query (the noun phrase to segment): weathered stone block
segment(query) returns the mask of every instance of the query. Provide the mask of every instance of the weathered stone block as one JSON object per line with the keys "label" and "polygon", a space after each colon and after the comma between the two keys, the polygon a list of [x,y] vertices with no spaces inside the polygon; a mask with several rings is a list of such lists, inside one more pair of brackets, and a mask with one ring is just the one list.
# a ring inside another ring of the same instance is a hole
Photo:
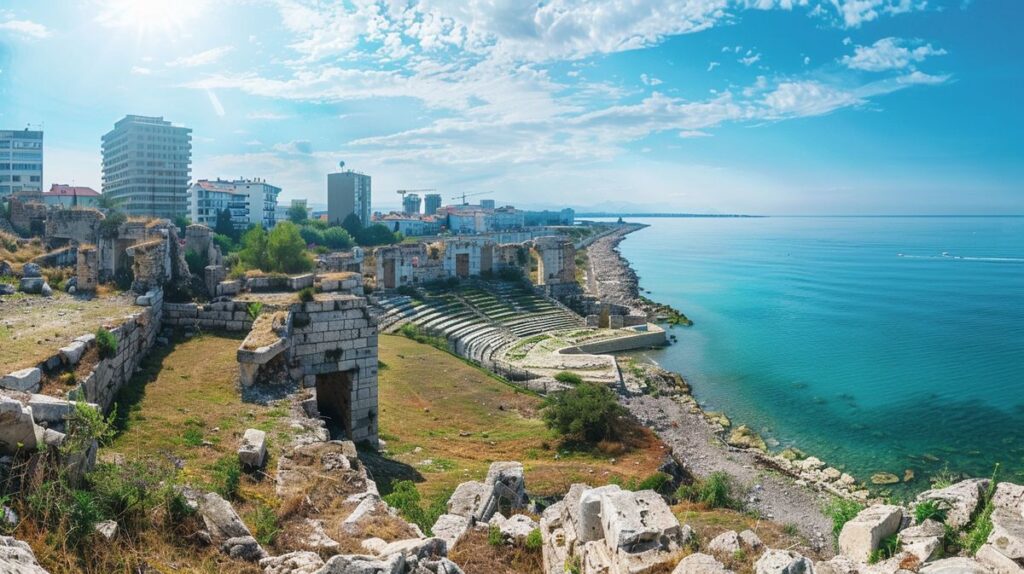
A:
{"label": "weathered stone block", "polygon": [[242,465],[249,468],[262,468],[266,455],[266,432],[256,429],[247,429],[243,436],[241,445],[238,451],[239,460]]}
{"label": "weathered stone block", "polygon": [[12,372],[0,378],[0,387],[18,391],[31,392],[39,391],[41,379],[41,369],[33,367]]}
{"label": "weathered stone block", "polygon": [[854,518],[845,524],[839,536],[839,547],[843,554],[857,560],[866,562],[873,551],[877,549],[882,540],[898,531],[903,516],[901,507],[889,505],[875,505],[863,510]]}
{"label": "weathered stone block", "polygon": [[781,550],[773,550],[769,549],[759,558],[755,564],[755,574],[813,574],[814,570],[811,561],[796,552]]}

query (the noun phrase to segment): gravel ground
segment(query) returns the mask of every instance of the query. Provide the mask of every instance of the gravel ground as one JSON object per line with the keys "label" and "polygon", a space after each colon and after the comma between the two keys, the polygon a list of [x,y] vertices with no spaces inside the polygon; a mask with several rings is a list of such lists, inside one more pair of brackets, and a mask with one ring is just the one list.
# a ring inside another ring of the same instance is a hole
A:
{"label": "gravel ground", "polygon": [[697,477],[705,477],[716,471],[723,471],[750,492],[746,500],[748,509],[758,511],[764,518],[783,524],[795,524],[811,543],[828,551],[831,546],[831,522],[821,511],[829,497],[813,489],[796,485],[792,479],[761,466],[752,453],[731,448],[724,443],[701,414],[669,397],[654,397],[645,395],[636,397],[623,397],[622,402],[640,421],[655,431],[664,442],[669,445],[686,470]]}

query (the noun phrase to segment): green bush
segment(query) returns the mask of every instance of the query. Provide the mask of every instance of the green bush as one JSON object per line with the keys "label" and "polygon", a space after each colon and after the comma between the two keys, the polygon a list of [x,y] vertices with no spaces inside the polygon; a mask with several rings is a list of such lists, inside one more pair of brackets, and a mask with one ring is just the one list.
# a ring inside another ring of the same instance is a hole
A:
{"label": "green bush", "polygon": [[336,227],[330,227],[323,232],[323,240],[324,244],[333,249],[341,250],[350,248],[353,243],[353,239],[349,233],[344,228],[335,226]]}
{"label": "green bush", "polygon": [[993,529],[993,524],[991,518],[994,508],[993,498],[999,481],[999,471],[1000,465],[997,463],[982,502],[982,510],[974,519],[964,535],[963,540],[963,545],[973,556],[987,540]]}
{"label": "green bush", "polygon": [[488,530],[488,544],[492,546],[501,546],[503,543],[503,537],[500,528],[497,526],[491,525]]}
{"label": "green bush", "polygon": [[385,225],[379,224],[374,224],[364,228],[354,235],[358,244],[362,246],[368,246],[389,245],[401,241],[397,234],[389,230]]}
{"label": "green bush", "polygon": [[267,251],[270,264],[273,269],[264,269],[288,273],[296,273],[310,270],[313,266],[313,261],[306,252],[306,245],[300,234],[298,226],[290,222],[284,222],[279,224],[269,233],[267,241]]}
{"label": "green bush", "polygon": [[118,343],[117,337],[107,329],[101,327],[95,332],[95,337],[100,359],[105,359],[110,358],[116,355]]}
{"label": "green bush", "polygon": [[671,482],[672,477],[665,473],[661,472],[656,472],[639,482],[634,490],[638,491],[649,490],[653,490],[656,492],[661,492],[664,487]]}
{"label": "green bush", "polygon": [[933,499],[920,502],[914,507],[915,521],[919,524],[929,519],[935,520],[943,524],[947,517],[947,509],[944,503],[938,500]]}
{"label": "green bush", "polygon": [[228,454],[221,458],[212,466],[213,476],[213,480],[212,489],[226,499],[232,499],[237,497],[240,488],[241,468],[237,455]]}
{"label": "green bush", "polygon": [[824,509],[826,515],[832,520],[833,526],[833,534],[837,539],[843,527],[847,522],[855,517],[858,513],[864,509],[864,506],[854,501],[838,498],[834,498]]}
{"label": "green bush", "polygon": [[87,480],[104,515],[113,519],[128,533],[140,532],[151,525],[150,518],[156,509],[162,506],[171,512],[175,496],[180,496],[174,488],[177,471],[175,467],[162,459],[155,457],[128,460],[121,464],[99,463],[93,472],[88,475]]}
{"label": "green bush", "polygon": [[892,557],[898,553],[901,545],[898,534],[894,534],[880,541],[879,547],[871,552],[868,560],[869,564],[874,564]]}
{"label": "green bush", "polygon": [[739,509],[742,505],[735,493],[735,486],[727,473],[719,471],[711,474],[706,478],[696,481],[690,485],[682,485],[676,492],[677,498],[703,504],[710,508],[726,508]]}
{"label": "green bush", "polygon": [[425,509],[421,504],[421,496],[413,482],[408,480],[403,480],[394,484],[392,492],[382,498],[385,502],[399,511],[404,519],[417,525],[426,533],[430,534],[432,526],[441,515],[447,512],[447,501],[451,492],[442,492]]}
{"label": "green bush", "polygon": [[272,270],[268,249],[268,237],[266,232],[261,226],[255,226],[245,232],[241,239],[242,248],[238,253],[241,264],[246,268],[267,271]]}
{"label": "green bush", "polygon": [[315,300],[315,292],[313,287],[305,287],[298,292],[297,296],[300,301],[306,303],[311,302]]}
{"label": "green bush", "polygon": [[257,503],[254,511],[247,516],[247,523],[253,526],[253,535],[260,544],[265,545],[271,544],[280,531],[277,514],[273,509],[262,503]]}
{"label": "green bush", "polygon": [[582,377],[576,373],[568,371],[561,371],[554,376],[555,380],[563,383],[568,384],[575,386],[581,384],[583,381]]}
{"label": "green bush", "polygon": [[208,264],[207,258],[205,254],[201,254],[191,249],[187,249],[185,255],[187,265],[191,274],[197,276],[202,277],[205,272],[205,268]]}
{"label": "green bush", "polygon": [[250,320],[255,321],[259,316],[263,310],[264,304],[257,301],[248,303],[246,308],[248,316]]}
{"label": "green bush", "polygon": [[296,224],[302,224],[308,220],[308,212],[305,206],[300,204],[292,204],[287,211],[287,216],[290,221]]}
{"label": "green bush", "polygon": [[542,417],[546,426],[564,436],[593,443],[616,437],[615,427],[619,418],[627,412],[618,402],[616,394],[605,385],[584,382],[573,388],[551,394],[545,400],[542,406]]}
{"label": "green bush", "polygon": [[540,529],[533,529],[528,535],[525,541],[525,545],[527,549],[533,551],[540,550],[543,545],[542,534]]}
{"label": "green bush", "polygon": [[324,232],[316,227],[306,225],[299,227],[299,233],[301,237],[306,244],[322,245],[325,244]]}
{"label": "green bush", "polygon": [[65,438],[60,447],[61,451],[66,454],[79,453],[84,451],[91,447],[93,440],[102,445],[111,439],[115,434],[114,422],[116,418],[116,405],[108,417],[104,417],[100,411],[84,402],[75,402],[74,407],[65,418]]}

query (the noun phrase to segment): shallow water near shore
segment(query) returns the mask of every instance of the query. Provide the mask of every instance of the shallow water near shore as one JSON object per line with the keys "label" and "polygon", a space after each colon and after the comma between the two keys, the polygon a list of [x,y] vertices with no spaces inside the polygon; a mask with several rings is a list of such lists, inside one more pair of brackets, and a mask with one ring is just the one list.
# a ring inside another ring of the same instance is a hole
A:
{"label": "shallow water near shore", "polygon": [[794,445],[867,481],[874,472],[914,473],[914,480],[891,488],[898,497],[928,487],[927,477],[944,468],[974,476],[989,476],[996,461],[1003,464],[1002,478],[1024,480],[1024,218],[700,218],[636,220],[651,226],[628,236],[619,246],[652,299],[673,305],[696,322],[693,328],[673,328],[678,344],[644,354],[666,368],[682,373],[693,385],[695,395],[706,409],[725,411],[736,424],[749,424],[779,448]]}

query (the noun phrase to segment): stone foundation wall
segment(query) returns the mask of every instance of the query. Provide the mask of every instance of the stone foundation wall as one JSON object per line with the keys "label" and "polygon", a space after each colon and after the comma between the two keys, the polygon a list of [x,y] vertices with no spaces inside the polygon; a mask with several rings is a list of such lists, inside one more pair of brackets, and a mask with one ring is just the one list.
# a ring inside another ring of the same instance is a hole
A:
{"label": "stone foundation wall", "polygon": [[77,265],[77,248],[73,246],[68,246],[63,248],[52,251],[33,259],[33,262],[43,267],[69,267]]}
{"label": "stone foundation wall", "polygon": [[302,370],[303,386],[316,387],[318,375],[345,373],[351,386],[350,417],[350,439],[357,442],[365,440],[376,447],[378,435],[378,402],[377,387],[378,365],[378,336],[377,327],[364,298],[348,295],[320,295],[315,302],[293,304],[290,308],[291,317],[289,354],[293,365]]}
{"label": "stone foundation wall", "polygon": [[97,288],[99,275],[99,256],[98,249],[94,246],[80,246],[77,255],[76,275],[77,279],[77,289],[80,291],[94,292]]}
{"label": "stone foundation wall", "polygon": [[69,398],[97,404],[105,411],[110,408],[118,391],[134,374],[142,360],[152,348],[160,330],[164,303],[162,290],[156,289],[138,298],[141,310],[127,317],[121,325],[109,330],[118,340],[116,355],[98,362],[92,373],[86,377],[78,388],[69,393]]}
{"label": "stone foundation wall", "polygon": [[131,246],[126,250],[127,254],[133,257],[133,272],[134,278],[133,289],[138,292],[144,292],[149,289],[162,285],[171,278],[170,259],[166,239],[156,239]]}
{"label": "stone foundation wall", "polygon": [[101,212],[95,209],[76,208],[74,209],[66,209],[52,210],[46,219],[45,230],[46,239],[51,245],[58,244],[62,241],[72,241],[80,243],[95,243],[98,237],[100,223],[106,218]]}
{"label": "stone foundation wall", "polygon": [[48,208],[44,203],[31,201],[25,201],[15,198],[10,198],[10,221],[13,227],[20,232],[35,235],[44,235]]}
{"label": "stone foundation wall", "polygon": [[252,326],[252,321],[248,314],[248,307],[246,303],[233,301],[224,301],[205,304],[187,303],[164,303],[163,318],[166,325],[180,327],[211,330],[248,331]]}

